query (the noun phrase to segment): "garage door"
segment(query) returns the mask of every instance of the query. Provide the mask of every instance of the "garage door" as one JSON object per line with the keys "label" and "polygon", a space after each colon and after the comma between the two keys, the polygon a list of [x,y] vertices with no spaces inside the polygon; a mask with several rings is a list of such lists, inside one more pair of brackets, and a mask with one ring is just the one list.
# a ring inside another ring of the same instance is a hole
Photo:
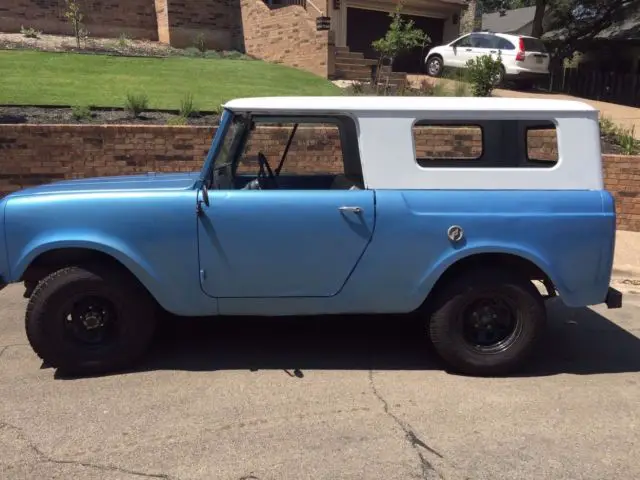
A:
{"label": "garage door", "polygon": [[[376,58],[379,56],[371,46],[372,42],[384,36],[389,27],[391,20],[388,13],[349,7],[347,11],[347,44],[351,51],[364,53],[366,58]],[[444,20],[426,17],[407,15],[402,15],[405,19],[414,21],[415,25],[429,35],[433,45],[441,45],[443,37]],[[423,57],[429,48],[429,44],[425,48],[419,47],[395,60],[394,65],[394,70],[410,73],[418,73],[423,71]]]}

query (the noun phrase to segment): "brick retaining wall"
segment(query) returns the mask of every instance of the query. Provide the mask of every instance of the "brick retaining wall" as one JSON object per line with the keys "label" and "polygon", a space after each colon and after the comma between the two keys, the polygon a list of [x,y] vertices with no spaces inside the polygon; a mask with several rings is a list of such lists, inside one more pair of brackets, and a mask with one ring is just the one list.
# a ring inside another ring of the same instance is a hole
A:
{"label": "brick retaining wall", "polygon": [[[119,37],[123,32],[134,38],[158,40],[158,28],[154,3],[152,0],[77,0],[85,17],[83,21],[91,37]],[[34,28],[48,34],[57,34],[72,35],[72,30],[71,26],[64,16],[66,8],[65,0],[0,0],[0,31],[9,32],[19,32],[22,25],[26,28]]]}
{"label": "brick retaining wall", "polygon": [[[216,127],[52,125],[0,125],[0,195],[22,188],[60,179],[118,175],[154,171],[163,172],[200,170]],[[640,157],[604,155],[604,174],[607,188],[616,196],[619,229],[640,231]],[[329,127],[321,135],[306,133],[312,130],[300,128],[291,148],[285,170],[326,171],[341,170],[337,132]],[[416,148],[420,155],[433,156],[452,154],[467,156],[478,152],[478,140],[471,131],[440,129],[416,134]],[[287,139],[289,129],[270,128],[261,130],[258,142],[262,151],[270,158],[278,158]],[[540,158],[553,158],[555,139],[536,131],[535,138],[530,139],[530,153]]]}

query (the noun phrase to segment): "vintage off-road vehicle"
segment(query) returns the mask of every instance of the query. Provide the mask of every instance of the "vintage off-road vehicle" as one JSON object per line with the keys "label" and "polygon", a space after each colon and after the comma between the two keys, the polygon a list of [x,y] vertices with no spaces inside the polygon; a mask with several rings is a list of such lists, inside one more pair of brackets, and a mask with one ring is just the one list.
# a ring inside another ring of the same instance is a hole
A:
{"label": "vintage off-road vehicle", "polygon": [[610,286],[616,227],[614,199],[603,187],[598,112],[583,103],[532,99],[480,99],[376,97],[303,98],[297,97],[240,99],[228,102],[200,173],[155,174],[63,181],[14,192],[0,202],[0,283],[24,282],[29,299],[25,327],[33,350],[51,366],[78,373],[101,372],[128,367],[144,353],[154,333],[155,311],[167,311],[179,316],[373,314],[413,312],[424,318],[424,334],[450,368],[471,375],[506,374],[520,367],[534,347],[546,323],[544,297],[559,295],[566,305],[577,307],[604,303],[611,308],[620,308],[623,296]]}

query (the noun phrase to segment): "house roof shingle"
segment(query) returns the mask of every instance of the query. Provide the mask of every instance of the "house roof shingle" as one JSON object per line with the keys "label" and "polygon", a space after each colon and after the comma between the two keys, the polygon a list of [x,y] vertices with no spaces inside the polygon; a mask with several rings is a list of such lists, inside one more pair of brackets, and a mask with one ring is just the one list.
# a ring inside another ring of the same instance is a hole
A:
{"label": "house roof shingle", "polygon": [[498,33],[506,33],[514,31],[524,26],[533,21],[535,13],[536,7],[534,6],[511,10],[507,10],[505,16],[500,16],[499,12],[482,15],[482,28],[488,30]]}

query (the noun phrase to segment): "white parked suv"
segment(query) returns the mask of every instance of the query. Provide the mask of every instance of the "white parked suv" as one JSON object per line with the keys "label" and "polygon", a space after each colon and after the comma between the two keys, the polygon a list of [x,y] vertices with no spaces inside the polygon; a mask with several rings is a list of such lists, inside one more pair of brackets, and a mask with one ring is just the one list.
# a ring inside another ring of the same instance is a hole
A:
{"label": "white parked suv", "polygon": [[529,84],[534,80],[547,77],[549,73],[549,66],[550,56],[543,42],[539,39],[534,37],[485,32],[475,32],[462,36],[446,45],[435,47],[429,51],[425,61],[428,75],[436,77],[442,75],[444,68],[466,68],[467,61],[485,55],[497,56],[500,52],[503,66],[500,77],[497,79],[497,83],[502,83],[504,79],[513,80],[522,85]]}

